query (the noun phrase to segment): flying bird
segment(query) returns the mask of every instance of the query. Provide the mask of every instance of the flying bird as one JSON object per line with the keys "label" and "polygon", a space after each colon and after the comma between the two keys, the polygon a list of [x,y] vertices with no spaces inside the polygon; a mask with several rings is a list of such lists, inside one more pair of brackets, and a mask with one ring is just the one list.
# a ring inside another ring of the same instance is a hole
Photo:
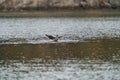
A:
{"label": "flying bird", "polygon": [[48,35],[46,34],[47,37],[52,40],[56,42],[58,42],[58,38],[59,40],[62,36],[55,35],[57,36]]}

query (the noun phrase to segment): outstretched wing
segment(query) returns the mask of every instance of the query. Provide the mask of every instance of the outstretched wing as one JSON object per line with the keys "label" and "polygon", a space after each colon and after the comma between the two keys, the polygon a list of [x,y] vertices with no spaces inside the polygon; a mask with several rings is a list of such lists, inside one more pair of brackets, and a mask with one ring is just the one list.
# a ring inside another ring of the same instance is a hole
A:
{"label": "outstretched wing", "polygon": [[63,37],[61,36],[57,37],[59,38]]}
{"label": "outstretched wing", "polygon": [[46,33],[46,36],[50,39],[55,39],[55,37],[51,35],[47,35]]}

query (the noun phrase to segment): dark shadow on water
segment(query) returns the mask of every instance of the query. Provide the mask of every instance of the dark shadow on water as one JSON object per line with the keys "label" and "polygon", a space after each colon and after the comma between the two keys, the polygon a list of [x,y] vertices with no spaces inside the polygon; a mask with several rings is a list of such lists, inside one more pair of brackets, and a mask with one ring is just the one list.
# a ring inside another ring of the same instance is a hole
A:
{"label": "dark shadow on water", "polygon": [[83,42],[74,42],[50,43],[30,44],[1,44],[0,47],[0,80],[10,80],[8,79],[17,80],[64,80],[111,80],[117,80],[120,78],[119,73],[120,75],[120,40],[108,39],[103,39],[99,40],[90,40]]}
{"label": "dark shadow on water", "polygon": [[68,43],[50,43],[34,44],[1,44],[0,47],[0,60],[23,60],[23,59],[27,60],[36,58],[40,58],[50,60],[62,59],[66,60],[71,59],[84,59],[97,60],[95,59],[100,60],[106,60],[110,61],[114,59],[112,58],[120,58],[120,40],[108,39],[110,40],[103,39],[102,40],[90,41],[84,42],[80,42],[72,43],[74,42]]}

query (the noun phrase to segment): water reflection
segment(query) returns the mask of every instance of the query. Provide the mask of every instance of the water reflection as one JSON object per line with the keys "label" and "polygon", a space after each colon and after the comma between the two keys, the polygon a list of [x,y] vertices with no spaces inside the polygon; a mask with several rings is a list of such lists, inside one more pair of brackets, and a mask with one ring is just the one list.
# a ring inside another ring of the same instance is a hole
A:
{"label": "water reflection", "polygon": [[95,40],[83,42],[69,43],[53,43],[33,44],[1,44],[0,47],[0,80],[37,80],[41,79],[42,80],[119,80],[120,78],[120,52],[120,40],[108,39],[102,39],[100,40]]}
{"label": "water reflection", "polygon": [[91,40],[90,42],[90,40],[83,42],[73,42],[63,43],[65,42],[61,43],[50,43],[34,44],[1,44],[0,47],[0,59],[20,59],[25,58],[25,59],[42,58],[59,59],[72,59],[70,58],[84,59],[88,58],[89,59],[99,59],[110,60],[112,59],[114,55],[119,55],[120,53],[120,40],[118,39],[119,40],[109,39],[101,39],[97,40]]}

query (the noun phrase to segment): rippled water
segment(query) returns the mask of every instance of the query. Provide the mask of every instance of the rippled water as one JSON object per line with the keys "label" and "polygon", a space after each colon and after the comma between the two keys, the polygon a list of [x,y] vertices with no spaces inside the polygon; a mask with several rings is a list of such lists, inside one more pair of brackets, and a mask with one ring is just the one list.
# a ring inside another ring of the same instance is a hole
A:
{"label": "rippled water", "polygon": [[32,43],[36,42],[38,43],[42,42],[46,42],[46,40],[48,40],[45,36],[45,34],[48,34],[55,35],[57,34],[64,37],[61,38],[61,40],[66,41],[75,40],[79,40],[87,38],[105,37],[110,37],[108,38],[115,37],[119,37],[120,35],[120,26],[119,28],[120,23],[120,19],[119,17],[114,18],[114,17],[109,18],[105,17],[107,18],[20,18],[0,19],[0,41],[3,42],[25,42]]}
{"label": "rippled water", "polygon": [[35,44],[4,44],[0,45],[0,80],[47,80],[119,80],[120,78],[120,44],[120,40],[101,40],[98,42],[90,42],[66,43],[55,43]]}
{"label": "rippled water", "polygon": [[41,63],[41,61],[35,60],[31,61],[25,62],[24,63],[17,61],[12,61],[12,64],[9,60],[6,64],[5,62],[5,66],[1,66],[0,71],[2,71],[1,75],[0,73],[1,78],[0,79],[3,80],[35,80],[86,80],[84,79],[91,80],[102,80],[100,79],[109,80],[119,80],[120,76],[119,74],[120,68],[118,68],[118,65],[116,65],[108,62],[104,62],[96,61],[96,64],[93,60],[94,63],[91,62],[93,61],[86,61],[70,60],[66,60],[54,61],[47,63]]}
{"label": "rippled water", "polygon": [[[114,17],[108,18],[102,17],[100,18],[10,18],[6,18],[0,19],[0,80],[120,80],[120,18]],[[57,35],[59,35],[63,37],[58,41],[60,42],[53,42],[45,37],[45,34]]]}

